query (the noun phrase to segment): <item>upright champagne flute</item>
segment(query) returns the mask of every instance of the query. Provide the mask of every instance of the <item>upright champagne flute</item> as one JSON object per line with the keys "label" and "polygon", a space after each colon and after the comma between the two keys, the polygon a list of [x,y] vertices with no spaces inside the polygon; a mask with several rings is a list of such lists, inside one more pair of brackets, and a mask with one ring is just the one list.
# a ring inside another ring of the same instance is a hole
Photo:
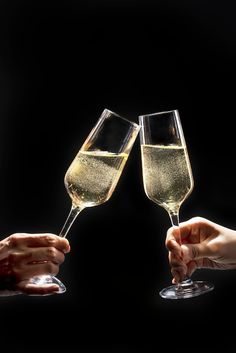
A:
{"label": "upright champagne flute", "polygon": [[[66,172],[64,180],[66,189],[72,201],[70,211],[65,223],[59,235],[62,237],[66,237],[73,223],[80,212],[86,208],[100,205],[109,200],[115,189],[129,155],[140,129],[139,125],[126,119],[107,109],[105,109],[93,128]],[[56,283],[59,287],[58,293],[62,293],[66,291],[65,285],[58,279],[52,276],[41,276],[32,279],[32,283],[42,285]]]}
{"label": "upright champagne flute", "polygon": [[[139,116],[139,122],[141,127],[140,134],[142,168],[144,189],[147,196],[150,200],[162,207],[168,212],[172,226],[179,228],[179,213],[180,207],[193,190],[194,182],[188,153],[178,110],[172,110],[152,114]],[[215,287],[210,283],[203,281],[193,281],[189,278],[185,278],[181,283],[169,286],[160,291],[160,296],[166,299],[182,299],[194,297],[212,290]],[[179,230],[178,242],[181,246],[181,235]]]}

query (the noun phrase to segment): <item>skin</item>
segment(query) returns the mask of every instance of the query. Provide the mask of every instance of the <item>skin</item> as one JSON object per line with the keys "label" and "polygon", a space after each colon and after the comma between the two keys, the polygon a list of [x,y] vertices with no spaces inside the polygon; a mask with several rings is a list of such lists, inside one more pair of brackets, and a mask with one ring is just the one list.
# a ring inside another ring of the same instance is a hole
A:
{"label": "skin", "polygon": [[[204,268],[225,270],[232,269],[236,269],[236,231],[222,226],[207,219],[199,217],[196,217],[180,224],[180,233],[178,229],[172,227],[168,229],[166,237],[166,244],[169,254],[169,261],[172,275],[173,275],[172,283],[178,283],[183,280],[186,275],[190,277],[196,269]],[[182,245],[179,244],[179,233],[181,236],[181,241]]]}
{"label": "skin", "polygon": [[16,233],[0,241],[0,283],[1,287],[25,294],[36,295],[46,295],[56,293],[59,289],[57,285],[53,284],[49,284],[41,286],[40,287],[30,283],[30,279],[33,277],[47,274],[56,276],[59,271],[59,267],[65,259],[65,254],[69,252],[70,248],[68,240],[51,233],[36,234]]}

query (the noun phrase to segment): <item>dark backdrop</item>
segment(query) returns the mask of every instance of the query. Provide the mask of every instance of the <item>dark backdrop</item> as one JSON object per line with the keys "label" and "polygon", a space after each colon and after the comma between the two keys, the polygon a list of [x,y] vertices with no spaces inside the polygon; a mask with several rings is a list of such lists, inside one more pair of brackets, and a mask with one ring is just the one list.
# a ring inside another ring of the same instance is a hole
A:
{"label": "dark backdrop", "polygon": [[[0,203],[1,211],[0,230],[2,238],[14,232],[49,232],[58,233],[70,209],[70,201],[63,184],[64,172],[105,107],[138,122],[138,115],[173,109],[179,109],[192,164],[195,184],[193,193],[181,208],[180,219],[184,220],[197,215],[206,217],[225,226],[235,228],[235,117],[236,41],[235,6],[233,1],[174,0],[150,1],[112,0],[0,1],[0,114],[1,119],[0,140]],[[157,292],[171,280],[164,242],[166,231],[170,225],[167,213],[146,198],[142,185],[139,144],[137,140],[116,190],[109,203],[83,211],[73,226],[68,237],[72,249],[61,269],[59,276],[67,286],[66,294],[49,297],[9,297],[0,299],[0,344],[10,351],[27,352],[109,353],[194,352],[235,352],[235,327],[228,320],[236,314],[236,271],[198,271],[193,278],[211,280],[215,285],[215,290],[204,296],[184,301],[164,301]]]}

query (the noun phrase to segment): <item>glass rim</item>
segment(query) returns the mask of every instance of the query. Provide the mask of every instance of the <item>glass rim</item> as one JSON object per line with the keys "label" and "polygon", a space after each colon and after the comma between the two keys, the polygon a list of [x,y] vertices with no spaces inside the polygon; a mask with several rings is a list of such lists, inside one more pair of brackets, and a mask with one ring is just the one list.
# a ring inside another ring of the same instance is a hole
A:
{"label": "glass rim", "polygon": [[130,124],[131,125],[135,128],[139,130],[140,130],[140,128],[139,124],[132,121],[124,117],[113,111],[109,109],[105,108],[102,113],[101,116],[102,119],[104,113],[105,114],[107,112],[112,114],[117,117],[118,117],[123,120]]}
{"label": "glass rim", "polygon": [[173,109],[171,110],[170,110],[158,112],[147,114],[139,115],[139,118],[141,118],[153,116],[162,114],[173,113],[177,113],[178,115],[178,109]]}

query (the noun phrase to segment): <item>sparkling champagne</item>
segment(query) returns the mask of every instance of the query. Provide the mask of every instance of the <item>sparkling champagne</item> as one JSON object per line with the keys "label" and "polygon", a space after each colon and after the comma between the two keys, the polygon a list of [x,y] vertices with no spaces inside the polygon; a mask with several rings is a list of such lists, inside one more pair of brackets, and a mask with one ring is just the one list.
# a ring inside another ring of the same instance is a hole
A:
{"label": "sparkling champagne", "polygon": [[166,209],[168,212],[175,212],[190,193],[193,187],[193,180],[191,168],[186,147],[175,145],[141,145],[143,169],[143,173],[145,192],[150,199]]}
{"label": "sparkling champagne", "polygon": [[70,166],[65,176],[65,185],[74,205],[82,208],[95,206],[103,203],[109,199],[113,192],[116,186],[125,164],[128,157],[126,153],[117,154],[105,151],[85,151],[81,150],[76,157]]}

